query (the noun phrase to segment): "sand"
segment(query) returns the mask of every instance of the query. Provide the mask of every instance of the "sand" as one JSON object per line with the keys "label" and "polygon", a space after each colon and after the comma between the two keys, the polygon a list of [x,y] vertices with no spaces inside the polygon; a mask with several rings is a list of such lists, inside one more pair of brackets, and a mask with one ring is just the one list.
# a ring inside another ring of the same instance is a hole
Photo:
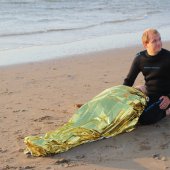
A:
{"label": "sand", "polygon": [[[81,55],[71,56],[68,58],[52,60],[34,63],[30,63],[5,67],[0,67],[0,126],[0,169],[30,169],[45,170],[66,169],[83,170],[87,169],[92,170],[119,170],[117,169],[142,170],[148,169],[155,170],[170,169],[170,118],[166,118],[156,124],[148,126],[140,126],[130,133],[125,133],[112,138],[102,140],[82,145],[72,149],[64,153],[46,157],[32,157],[23,153],[25,146],[23,142],[24,137],[30,135],[39,135],[55,129],[61,126],[69,120],[77,108],[73,105],[77,103],[84,103],[88,101],[97,94],[105,89],[122,83],[128,71],[135,54],[143,48],[137,46],[131,47]],[[141,74],[137,79],[136,84],[141,84],[144,82]],[[168,41],[163,47],[170,48],[170,44]]]}

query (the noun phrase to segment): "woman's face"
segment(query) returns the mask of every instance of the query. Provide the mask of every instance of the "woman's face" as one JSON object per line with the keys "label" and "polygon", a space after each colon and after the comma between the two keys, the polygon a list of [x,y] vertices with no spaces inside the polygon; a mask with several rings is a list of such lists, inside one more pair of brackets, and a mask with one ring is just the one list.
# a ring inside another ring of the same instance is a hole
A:
{"label": "woman's face", "polygon": [[161,38],[159,34],[155,34],[151,33],[149,35],[149,41],[146,45],[146,48],[149,53],[153,55],[155,55],[160,51],[162,47],[162,43]]}

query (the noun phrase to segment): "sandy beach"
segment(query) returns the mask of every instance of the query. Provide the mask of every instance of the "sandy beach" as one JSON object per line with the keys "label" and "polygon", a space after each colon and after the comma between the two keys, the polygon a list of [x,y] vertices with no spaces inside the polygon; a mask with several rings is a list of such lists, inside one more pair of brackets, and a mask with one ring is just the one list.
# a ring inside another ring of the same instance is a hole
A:
{"label": "sandy beach", "polygon": [[[170,169],[170,118],[166,118],[154,125],[137,127],[134,131],[116,136],[117,137],[102,140],[82,145],[72,149],[64,153],[46,157],[36,157],[28,156],[23,153],[25,146],[23,142],[24,137],[31,135],[40,135],[60,127],[70,119],[76,109],[75,104],[80,103],[84,103],[88,101],[97,94],[105,89],[122,83],[128,71],[135,54],[139,51],[144,50],[139,46],[117,49],[100,52],[74,56],[67,58],[46,61],[5,67],[0,67],[0,80],[1,84],[0,89],[0,169],[14,169],[21,170],[25,169],[46,170],[68,169],[81,170],[89,169],[90,170],[142,170],[166,170]],[[144,81],[140,75],[135,84],[142,84]],[[163,47],[170,50],[170,42],[166,42]]]}

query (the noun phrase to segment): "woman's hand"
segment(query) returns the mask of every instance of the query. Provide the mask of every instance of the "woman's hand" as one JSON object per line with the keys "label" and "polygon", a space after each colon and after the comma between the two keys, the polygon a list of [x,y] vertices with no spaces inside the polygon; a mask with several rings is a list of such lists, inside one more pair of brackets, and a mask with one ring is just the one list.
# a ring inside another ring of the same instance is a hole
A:
{"label": "woman's hand", "polygon": [[165,96],[161,96],[160,98],[162,101],[159,106],[161,110],[162,109],[166,109],[170,104],[170,100],[169,97]]}

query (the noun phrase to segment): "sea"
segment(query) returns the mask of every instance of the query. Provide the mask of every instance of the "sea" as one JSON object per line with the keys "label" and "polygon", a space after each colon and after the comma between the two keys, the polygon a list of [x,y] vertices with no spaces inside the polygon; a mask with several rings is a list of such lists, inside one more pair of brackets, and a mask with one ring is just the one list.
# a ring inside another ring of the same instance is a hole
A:
{"label": "sea", "polygon": [[141,35],[144,29],[151,27],[158,29],[161,34],[163,41],[170,41],[170,0],[98,0],[0,0],[0,66],[40,61],[49,59],[66,57],[81,54],[106,50],[110,49],[126,47],[141,44]]}

